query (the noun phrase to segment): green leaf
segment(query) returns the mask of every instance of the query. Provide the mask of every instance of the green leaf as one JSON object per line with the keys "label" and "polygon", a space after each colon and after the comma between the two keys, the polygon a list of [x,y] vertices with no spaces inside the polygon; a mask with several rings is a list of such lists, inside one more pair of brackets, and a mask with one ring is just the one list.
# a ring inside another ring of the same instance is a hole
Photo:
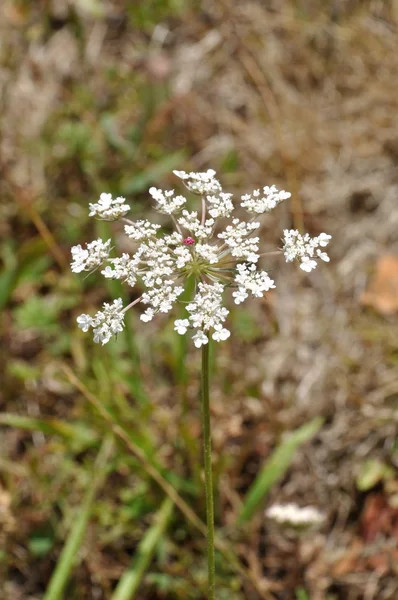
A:
{"label": "green leaf", "polygon": [[42,557],[48,554],[53,546],[54,542],[54,534],[52,530],[48,527],[37,531],[32,534],[29,538],[28,544],[28,548],[32,555],[36,557]]}
{"label": "green leaf", "polygon": [[370,459],[363,462],[361,466],[360,471],[356,479],[356,484],[359,491],[367,491],[371,489],[380,482],[393,478],[394,478],[394,470],[384,463],[376,459]]}
{"label": "green leaf", "polygon": [[57,324],[57,318],[61,309],[54,301],[54,296],[50,299],[46,299],[36,296],[32,296],[14,310],[16,326],[20,329],[36,329],[49,331],[54,329]]}
{"label": "green leaf", "polygon": [[17,277],[17,259],[15,249],[11,244],[7,243],[2,246],[1,251],[1,256],[3,264],[2,271],[0,274],[0,308],[3,308],[11,295],[16,283]]}
{"label": "green leaf", "polygon": [[16,326],[21,330],[29,329],[39,331],[40,335],[47,338],[56,335],[60,330],[60,317],[63,311],[75,305],[77,300],[76,296],[72,294],[62,296],[53,294],[45,297],[41,296],[32,296],[28,298],[19,306],[14,311],[14,317]]}
{"label": "green leaf", "polygon": [[93,474],[82,503],[78,508],[76,512],[76,518],[69,534],[58,561],[45,594],[42,600],[61,600],[63,597],[63,593],[68,580],[74,567],[79,561],[79,551],[82,545],[91,513],[93,503],[98,490],[104,481],[106,473],[106,467],[113,449],[113,441],[111,437],[106,437],[103,442],[96,459],[93,469]]}
{"label": "green leaf", "polygon": [[98,439],[97,435],[94,431],[79,423],[70,423],[54,418],[35,418],[17,415],[10,413],[0,413],[0,425],[32,431],[41,431],[43,434],[52,435],[56,434],[74,443],[80,451],[84,448],[90,447],[96,443]]}
{"label": "green leaf", "polygon": [[163,502],[158,512],[155,517],[154,522],[141,541],[139,545],[137,553],[131,564],[122,576],[112,596],[111,600],[133,600],[134,597],[151,562],[158,543],[163,536],[167,526],[169,523],[172,515],[174,503],[167,497]]}
{"label": "green leaf", "polygon": [[42,274],[50,265],[52,261],[51,257],[46,254],[46,248],[45,244],[41,238],[36,237],[30,239],[20,246],[16,246],[12,243],[5,243],[1,248],[1,257],[3,264],[3,268],[0,277],[0,309],[6,305],[14,290],[20,283],[25,281],[32,282],[39,281]]}
{"label": "green leaf", "polygon": [[125,156],[128,158],[133,158],[136,153],[136,145],[132,142],[122,137],[118,129],[117,123],[114,115],[108,114],[104,114],[102,117],[100,122],[104,132],[106,138],[109,144],[111,145]]}
{"label": "green leaf", "polygon": [[21,360],[16,359],[9,362],[7,366],[7,372],[11,375],[25,382],[31,380],[38,380],[41,374],[41,370],[39,366],[31,363],[27,361]]}
{"label": "green leaf", "polygon": [[304,588],[297,588],[296,591],[296,599],[299,600],[310,600],[310,598]]}
{"label": "green leaf", "polygon": [[290,434],[288,438],[282,441],[269,458],[256,478],[246,495],[238,521],[240,524],[250,519],[263,501],[271,488],[286,472],[293,460],[295,452],[300,445],[311,440],[316,435],[323,423],[323,418],[316,418]]}
{"label": "green leaf", "polygon": [[164,175],[177,167],[185,161],[185,152],[177,151],[161,159],[154,165],[141,172],[133,177],[121,182],[121,189],[123,194],[129,194],[141,192],[145,190],[153,183],[159,179]]}

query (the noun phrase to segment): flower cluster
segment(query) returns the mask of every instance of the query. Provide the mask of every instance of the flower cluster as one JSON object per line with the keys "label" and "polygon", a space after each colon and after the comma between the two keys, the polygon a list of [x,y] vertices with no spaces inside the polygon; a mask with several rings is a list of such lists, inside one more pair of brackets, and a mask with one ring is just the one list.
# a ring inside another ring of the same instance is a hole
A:
{"label": "flower cluster", "polygon": [[294,503],[289,503],[285,504],[276,504],[270,507],[265,513],[267,517],[281,524],[289,525],[302,528],[320,524],[325,520],[325,516],[314,507],[309,506],[307,507],[300,507]]}
{"label": "flower cluster", "polygon": [[140,220],[130,225],[126,225],[124,229],[127,236],[136,241],[140,241],[142,240],[149,239],[155,235],[157,231],[161,226],[158,224],[154,224],[146,220]]}
{"label": "flower cluster", "polygon": [[283,249],[286,260],[288,262],[298,259],[301,261],[300,268],[305,271],[308,272],[316,268],[317,264],[315,257],[327,262],[330,260],[326,252],[321,251],[318,247],[326,247],[331,239],[331,236],[325,233],[321,233],[318,237],[311,238],[308,233],[302,235],[296,230],[284,230],[284,244]]}
{"label": "flower cluster", "polygon": [[235,280],[238,286],[238,290],[232,293],[232,295],[236,304],[242,303],[248,296],[248,291],[255,297],[262,297],[264,292],[268,291],[271,289],[275,288],[274,281],[270,278],[266,272],[257,270],[256,265],[252,263],[249,265],[244,263],[237,265],[237,273]]}
{"label": "flower cluster", "polygon": [[214,218],[206,220],[203,225],[199,220],[197,211],[190,212],[186,210],[182,210],[182,216],[178,220],[178,224],[195,236],[195,238],[200,240],[210,238],[212,235],[215,222]]}
{"label": "flower cluster", "polygon": [[71,250],[73,260],[71,264],[72,272],[78,273],[84,271],[94,272],[103,262],[109,256],[111,240],[110,239],[105,242],[103,242],[100,238],[87,244],[84,250],[81,245],[74,246]]}
{"label": "flower cluster", "polygon": [[188,321],[198,331],[193,337],[196,348],[208,343],[207,333],[210,329],[214,329],[212,336],[214,340],[219,341],[227,339],[231,333],[227,329],[223,328],[223,324],[229,312],[226,308],[222,306],[222,297],[224,286],[219,283],[210,284],[206,283],[199,283],[197,292],[195,296],[194,301],[187,306],[187,310],[190,314]]}
{"label": "flower cluster", "polygon": [[160,212],[171,215],[177,212],[184,206],[186,202],[186,198],[181,195],[175,196],[174,190],[163,191],[154,187],[149,188],[149,192],[152,197],[157,203],[156,209]]}
{"label": "flower cluster", "polygon": [[130,209],[129,205],[125,204],[125,198],[119,197],[113,199],[111,194],[103,193],[100,196],[98,203],[93,204],[89,202],[90,213],[89,211],[89,216],[95,216],[102,220],[113,221],[127,214]]}
{"label": "flower cluster", "polygon": [[206,201],[209,207],[209,213],[213,218],[226,217],[230,217],[234,209],[234,206],[231,199],[233,194],[221,192],[217,195],[212,195],[206,196]]}
{"label": "flower cluster", "polygon": [[[224,289],[233,288],[232,296],[235,303],[240,304],[250,296],[261,298],[266,292],[275,287],[274,282],[258,265],[261,256],[258,233],[260,222],[255,217],[269,211],[291,195],[287,192],[277,190],[275,186],[267,187],[242,196],[240,206],[252,216],[247,222],[232,215],[235,209],[231,193],[224,193],[213,169],[203,173],[174,172],[189,191],[202,196],[202,213],[186,210],[187,198],[172,191],[165,191],[152,187],[149,192],[154,201],[156,210],[170,216],[175,229],[172,233],[162,233],[160,225],[146,220],[131,221],[125,217],[127,207],[123,198],[112,199],[111,194],[101,194],[98,204],[90,204],[90,215],[109,220],[122,217],[125,223],[124,230],[131,242],[132,252],[111,258],[111,241],[94,240],[84,248],[79,245],[72,248],[72,268],[74,272],[93,271],[102,266],[102,273],[106,278],[121,280],[132,287],[138,284],[142,293],[124,309],[120,298],[111,305],[107,304],[93,318],[85,314],[78,317],[79,327],[86,331],[93,329],[95,342],[105,343],[123,329],[124,315],[127,309],[139,302],[146,306],[140,317],[143,322],[151,321],[157,314],[170,312],[183,292],[186,279],[193,278],[196,282],[194,296],[186,306],[186,317],[175,321],[175,331],[183,336],[189,329],[194,331],[193,340],[196,347],[207,344],[210,338],[218,342],[228,339],[230,332],[224,325],[229,312],[223,304]],[[316,258],[329,261],[327,254],[319,249],[327,245],[331,237],[323,232],[316,239],[293,230],[284,232],[283,251],[288,262],[298,258],[303,270],[311,271],[316,265]]]}
{"label": "flower cluster", "polygon": [[214,177],[216,172],[209,168],[207,172],[195,172],[187,173],[184,171],[173,171],[174,175],[182,179],[188,190],[199,195],[210,194],[217,194],[222,192],[221,183]]}
{"label": "flower cluster", "polygon": [[279,191],[277,189],[274,185],[270,187],[268,186],[263,187],[263,196],[259,189],[253,191],[252,193],[241,196],[242,201],[241,206],[251,213],[261,214],[265,212],[268,212],[276,207],[281,202],[286,199],[290,198],[291,194],[283,190]]}
{"label": "flower cluster", "polygon": [[103,345],[109,341],[113,335],[115,335],[123,330],[124,322],[124,313],[122,301],[120,298],[114,301],[112,305],[104,302],[103,311],[98,311],[93,318],[86,314],[80,315],[77,319],[78,325],[84,332],[88,331],[90,327],[93,328],[94,338],[94,342],[99,343],[100,341]]}
{"label": "flower cluster", "polygon": [[225,240],[225,244],[228,246],[233,257],[242,258],[252,263],[257,263],[259,256],[257,253],[259,249],[258,245],[259,241],[259,237],[249,237],[251,233],[260,227],[260,223],[256,222],[242,222],[236,218],[232,220],[232,225],[227,226],[224,232],[218,234],[218,238]]}

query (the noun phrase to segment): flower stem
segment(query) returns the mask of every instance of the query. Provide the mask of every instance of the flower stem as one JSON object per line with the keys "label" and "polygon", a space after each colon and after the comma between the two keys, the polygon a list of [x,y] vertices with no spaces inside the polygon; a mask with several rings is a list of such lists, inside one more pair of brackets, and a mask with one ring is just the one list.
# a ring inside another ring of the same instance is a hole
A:
{"label": "flower stem", "polygon": [[206,218],[206,203],[204,198],[202,196],[202,208],[201,221],[201,225],[204,226]]}
{"label": "flower stem", "polygon": [[208,567],[208,600],[215,600],[215,562],[214,539],[214,506],[213,491],[212,468],[211,441],[210,409],[209,402],[209,349],[210,343],[202,345],[202,364],[201,387],[202,415],[203,441],[204,457],[205,479],[206,510],[207,530],[207,545]]}

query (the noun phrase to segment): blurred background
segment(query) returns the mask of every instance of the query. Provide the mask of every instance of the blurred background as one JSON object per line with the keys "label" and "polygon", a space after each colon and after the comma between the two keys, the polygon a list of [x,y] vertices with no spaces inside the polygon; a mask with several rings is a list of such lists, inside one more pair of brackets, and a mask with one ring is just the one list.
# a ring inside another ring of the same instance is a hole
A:
{"label": "blurred background", "polygon": [[[129,291],[96,275],[87,278],[70,274],[70,246],[110,235],[126,250],[119,225],[88,220],[88,205],[105,192],[126,196],[134,218],[154,215],[147,191],[150,186],[179,188],[171,170],[216,170],[225,190],[239,194],[271,183],[292,192],[292,198],[265,219],[262,233],[270,249],[278,247],[283,227],[332,234],[330,260],[309,276],[273,256],[266,267],[278,286],[265,299],[230,308],[231,339],[218,346],[212,362],[212,410],[216,498],[218,599],[335,600],[392,600],[398,597],[398,454],[397,431],[398,401],[398,0],[247,0],[155,0],[151,2],[114,0],[2,0],[0,8],[0,248],[1,362],[4,367],[0,395],[0,595],[2,600],[117,600],[204,599],[206,587],[203,484],[201,466],[198,351],[173,332],[172,318],[158,318],[144,325],[132,310],[125,335],[102,349],[76,327],[77,316]],[[270,523],[263,511],[272,504],[287,502],[316,507],[326,517],[319,529],[301,533]]]}

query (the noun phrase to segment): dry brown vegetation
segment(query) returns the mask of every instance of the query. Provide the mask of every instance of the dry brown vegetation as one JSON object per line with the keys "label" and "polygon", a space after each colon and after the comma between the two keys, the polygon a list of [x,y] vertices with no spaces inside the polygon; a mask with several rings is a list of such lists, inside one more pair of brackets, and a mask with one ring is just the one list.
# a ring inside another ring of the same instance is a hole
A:
{"label": "dry brown vegetation", "polygon": [[[227,189],[236,191],[273,183],[292,192],[292,200],[265,222],[263,233],[271,249],[278,245],[281,228],[293,226],[313,233],[332,233],[331,261],[309,277],[278,260],[269,265],[278,286],[266,301],[232,313],[232,340],[217,351],[212,401],[217,499],[217,526],[224,541],[234,548],[247,572],[245,577],[219,555],[219,599],[393,600],[398,597],[398,480],[397,476],[398,354],[397,316],[398,196],[398,1],[214,1],[100,2],[31,2],[3,0],[0,7],[1,169],[0,237],[4,267],[0,279],[2,314],[1,362],[6,366],[0,396],[3,413],[30,417],[32,423],[2,422],[0,470],[0,575],[4,600],[36,600],[42,598],[90,478],[99,438],[111,428],[64,369],[65,365],[133,436],[133,441],[161,465],[187,504],[203,517],[198,437],[197,356],[192,348],[181,373],[181,352],[166,321],[143,326],[133,317],[134,346],[122,340],[103,352],[76,330],[75,317],[113,294],[97,281],[79,281],[69,273],[69,247],[104,232],[89,225],[86,207],[102,191],[117,191],[132,200],[135,215],[150,214],[146,190],[150,184],[173,186],[172,168],[215,168]],[[140,458],[119,441],[115,446],[65,598],[80,600],[108,600],[165,495]],[[205,581],[204,538],[178,509],[145,575],[136,599],[202,598]],[[246,492],[267,458],[286,433],[319,415],[325,420],[314,440],[298,449],[287,473],[274,486],[258,512],[243,529],[235,525]],[[324,527],[299,539],[267,522],[262,509],[276,500],[315,505],[328,516]],[[63,434],[62,422],[84,425],[85,435]],[[47,428],[43,424],[49,416],[57,419]]]}

